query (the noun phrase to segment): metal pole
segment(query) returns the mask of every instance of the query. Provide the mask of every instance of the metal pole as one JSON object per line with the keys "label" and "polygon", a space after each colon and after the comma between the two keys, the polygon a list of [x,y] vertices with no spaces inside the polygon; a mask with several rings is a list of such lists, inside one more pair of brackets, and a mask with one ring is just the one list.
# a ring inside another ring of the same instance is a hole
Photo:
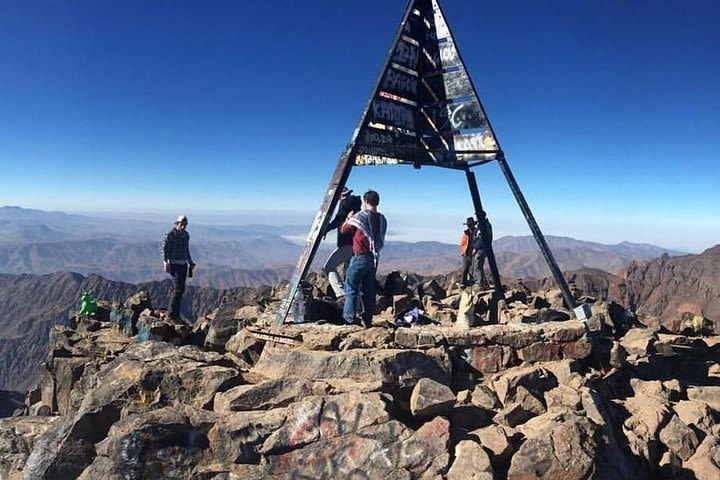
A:
{"label": "metal pole", "polygon": [[[487,231],[485,229],[486,216],[483,209],[475,175],[471,170],[465,169],[466,176],[468,183],[475,211],[475,215],[480,223],[481,232]],[[497,299],[504,299],[501,280],[491,243],[490,241],[486,246],[488,262],[493,280]]]}
{"label": "metal pole", "polygon": [[309,268],[322,239],[322,234],[338,202],[342,190],[346,183],[353,165],[354,165],[355,147],[353,144],[342,156],[331,179],[320,208],[317,213],[307,238],[304,248],[289,282],[287,292],[279,308],[272,326],[276,327],[281,325],[285,320],[290,309],[296,291]]}
{"label": "metal pole", "polygon": [[557,284],[560,289],[567,307],[574,310],[576,304],[564,277],[558,266],[534,217],[507,163],[503,154],[498,156],[497,160],[506,179],[532,232]]}

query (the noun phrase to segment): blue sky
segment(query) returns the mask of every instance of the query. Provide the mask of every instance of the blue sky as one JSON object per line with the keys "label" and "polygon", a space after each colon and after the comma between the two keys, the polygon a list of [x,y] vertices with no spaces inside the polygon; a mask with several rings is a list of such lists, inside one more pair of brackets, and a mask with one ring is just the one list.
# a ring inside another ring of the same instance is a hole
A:
{"label": "blue sky", "polygon": [[[359,119],[406,5],[402,0],[229,2],[135,1],[14,1],[0,2],[0,204],[71,211],[122,211],[136,214],[189,212],[199,223],[211,213],[263,211],[268,223],[292,217],[309,224],[339,157]],[[720,118],[720,3],[707,1],[487,2],[444,0],[442,6],[466,64],[513,171],[544,233],[610,243],[626,240],[697,251],[719,243]],[[354,168],[349,184],[359,191],[376,188],[396,239],[455,241],[463,219],[473,211],[462,172],[387,166]],[[496,163],[476,169],[483,201],[498,234],[530,234]]]}

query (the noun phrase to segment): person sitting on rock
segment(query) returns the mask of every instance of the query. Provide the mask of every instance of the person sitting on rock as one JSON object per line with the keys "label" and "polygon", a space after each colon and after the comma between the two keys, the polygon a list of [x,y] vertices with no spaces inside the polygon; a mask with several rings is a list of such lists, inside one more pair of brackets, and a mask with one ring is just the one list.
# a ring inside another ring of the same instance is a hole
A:
{"label": "person sitting on rock", "polygon": [[375,293],[376,274],[379,252],[383,248],[385,236],[387,229],[387,219],[376,210],[379,203],[379,193],[369,189],[363,196],[364,205],[365,209],[357,213],[350,211],[345,222],[340,228],[341,233],[352,235],[352,250],[353,254],[348,267],[344,286],[345,290],[345,301],[343,311],[343,318],[347,324],[357,324],[356,315],[356,306],[358,291],[362,290],[362,300],[363,310],[362,319],[366,327],[370,327],[376,306]]}

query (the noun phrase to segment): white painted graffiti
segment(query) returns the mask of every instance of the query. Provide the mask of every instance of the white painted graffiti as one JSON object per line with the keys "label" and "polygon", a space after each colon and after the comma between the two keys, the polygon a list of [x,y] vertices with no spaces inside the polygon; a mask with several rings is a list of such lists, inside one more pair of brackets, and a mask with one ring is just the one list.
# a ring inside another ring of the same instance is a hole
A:
{"label": "white painted graffiti", "polygon": [[396,61],[403,64],[409,68],[416,69],[419,57],[419,48],[404,41],[399,41],[392,58]]}
{"label": "white painted graffiti", "polygon": [[392,91],[404,93],[412,93],[414,96],[417,92],[418,79],[403,73],[399,72],[392,69],[388,69],[384,78],[383,84],[383,88]]}
{"label": "white painted graffiti", "polygon": [[488,129],[481,133],[462,135],[455,135],[454,140],[455,150],[460,151],[487,150],[493,150],[497,149],[497,144],[493,136]]}
{"label": "white painted graffiti", "polygon": [[450,121],[453,129],[483,128],[487,123],[479,105],[474,103],[464,103],[460,104],[447,106],[450,111]]}
{"label": "white painted graffiti", "polygon": [[392,135],[382,132],[378,132],[366,130],[364,134],[364,142],[370,144],[377,145],[381,145],[394,144],[394,138]]}
{"label": "white painted graffiti", "polygon": [[443,68],[447,68],[456,65],[460,63],[457,51],[454,46],[454,42],[449,41],[439,45],[440,60],[441,59]]}
{"label": "white painted graffiti", "polygon": [[411,130],[415,130],[415,126],[413,112],[409,108],[387,101],[379,99],[374,99],[372,103],[373,116],[374,120]]}

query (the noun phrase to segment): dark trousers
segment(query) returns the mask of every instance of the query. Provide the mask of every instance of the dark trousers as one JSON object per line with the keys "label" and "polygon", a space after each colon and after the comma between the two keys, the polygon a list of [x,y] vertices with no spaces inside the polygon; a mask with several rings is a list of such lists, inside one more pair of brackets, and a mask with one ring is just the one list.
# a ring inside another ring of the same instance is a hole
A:
{"label": "dark trousers", "polygon": [[182,298],[185,288],[188,269],[187,264],[170,264],[170,273],[173,278],[173,291],[168,308],[168,317],[176,318],[180,318],[180,307]]}
{"label": "dark trousers", "polygon": [[462,255],[462,269],[461,284],[464,286],[470,285],[472,283],[469,275],[472,264],[472,254]]}
{"label": "dark trousers", "polygon": [[487,254],[483,249],[478,249],[473,254],[473,259],[472,263],[473,269],[473,273],[475,284],[480,286],[481,288],[486,289],[489,287],[487,280],[484,273],[484,265]]}

